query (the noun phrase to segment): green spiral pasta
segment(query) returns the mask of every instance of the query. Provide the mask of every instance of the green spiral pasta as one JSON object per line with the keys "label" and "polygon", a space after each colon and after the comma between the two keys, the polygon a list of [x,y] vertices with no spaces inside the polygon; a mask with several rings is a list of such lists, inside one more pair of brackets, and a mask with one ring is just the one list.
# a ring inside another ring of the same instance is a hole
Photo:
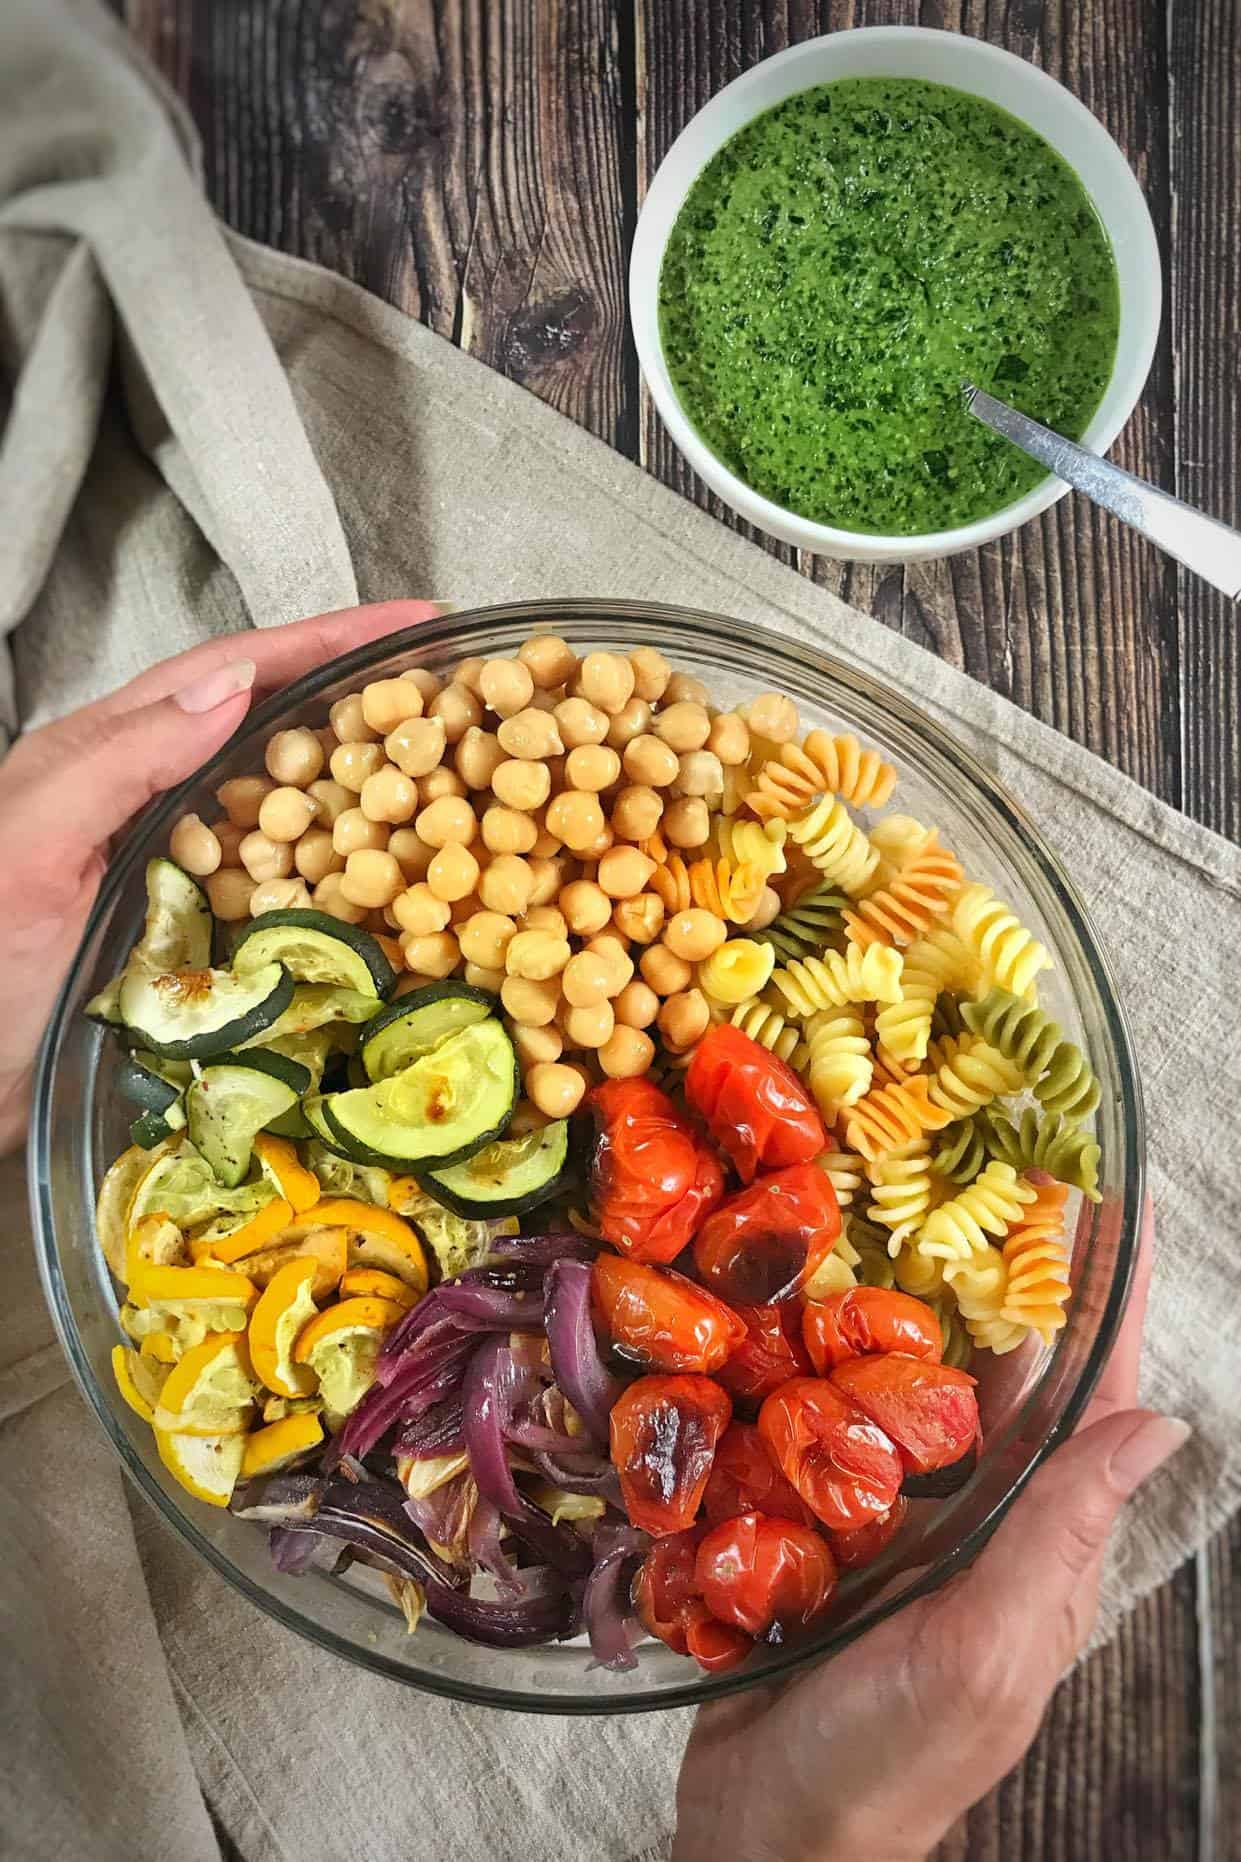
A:
{"label": "green spiral pasta", "polygon": [[1079,1048],[1065,1039],[1061,1028],[1044,1011],[1003,989],[993,988],[979,1001],[962,1004],[961,1014],[967,1026],[1020,1068],[1038,1100],[1049,1113],[1059,1113],[1074,1121],[1086,1118],[1099,1105],[1100,1084]]}
{"label": "green spiral pasta", "polygon": [[895,1265],[889,1255],[887,1231],[878,1227],[866,1217],[851,1215],[847,1218],[846,1229],[848,1239],[858,1258],[854,1266],[854,1272],[859,1284],[890,1289],[895,1283]]}
{"label": "green spiral pasta", "polygon": [[984,1167],[989,1154],[982,1134],[974,1117],[968,1117],[948,1126],[940,1136],[940,1142],[932,1157],[932,1166],[938,1175],[957,1185],[964,1186],[972,1183]]}
{"label": "green spiral pasta", "polygon": [[1061,1114],[1026,1110],[1016,1125],[994,1107],[987,1107],[980,1115],[980,1130],[989,1155],[1021,1171],[1038,1167],[1065,1185],[1079,1190],[1094,1202],[1102,1199],[1097,1187],[1100,1146],[1089,1134]]}
{"label": "green spiral pasta", "polygon": [[935,1055],[937,1069],[929,1090],[931,1101],[959,1119],[966,1117],[979,1107],[1003,1095],[1019,1091],[1023,1083],[1021,1070],[994,1046],[977,1035],[968,1034],[958,1039],[948,1038]]}
{"label": "green spiral pasta", "polygon": [[941,1362],[953,1368],[968,1371],[973,1354],[974,1344],[966,1323],[960,1312],[955,1294],[950,1286],[945,1286],[939,1293],[928,1295],[925,1302],[935,1313],[940,1325],[943,1344]]}
{"label": "green spiral pasta", "polygon": [[842,922],[842,909],[848,902],[847,896],[829,883],[823,883],[807,893],[794,905],[782,912],[765,929],[748,933],[753,939],[771,944],[780,958],[786,961],[820,953]]}
{"label": "green spiral pasta", "polygon": [[952,991],[941,991],[936,999],[931,1022],[931,1038],[937,1041],[959,1038],[966,1030],[966,1024],[963,1018],[963,1002],[961,997]]}

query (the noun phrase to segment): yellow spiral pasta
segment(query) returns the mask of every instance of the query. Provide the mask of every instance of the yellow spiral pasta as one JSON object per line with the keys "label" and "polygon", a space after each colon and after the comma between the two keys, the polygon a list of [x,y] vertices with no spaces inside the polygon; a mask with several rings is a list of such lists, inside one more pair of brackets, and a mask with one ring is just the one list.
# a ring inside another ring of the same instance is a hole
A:
{"label": "yellow spiral pasta", "polygon": [[876,887],[885,886],[923,848],[934,832],[914,817],[893,813],[884,816],[869,829],[870,842],[879,855],[874,882]]}
{"label": "yellow spiral pasta", "polygon": [[790,1065],[800,1065],[804,1052],[800,1029],[778,1011],[759,1001],[741,1002],[734,1010],[730,1018],[731,1024]]}
{"label": "yellow spiral pasta", "polygon": [[861,897],[870,887],[879,860],[865,833],[854,823],[842,801],[826,798],[789,818],[788,829],[790,836],[823,875],[853,897]]}
{"label": "yellow spiral pasta", "polygon": [[765,987],[773,972],[775,953],[771,946],[748,938],[734,938],[728,940],[697,966],[697,981],[709,1001],[732,1007],[751,1001]]}
{"label": "yellow spiral pasta", "polygon": [[[757,866],[745,864],[737,865],[722,857],[715,861],[705,858],[690,863],[687,868],[687,879],[692,903],[712,912],[725,921],[743,925],[755,914],[766,885],[765,876]],[[657,891],[656,876],[661,869],[657,868],[650,883]]]}
{"label": "yellow spiral pasta", "polygon": [[871,1219],[889,1231],[888,1253],[895,1259],[903,1242],[920,1229],[936,1201],[936,1185],[930,1168],[928,1139],[922,1138],[877,1160],[868,1169],[871,1186]]}
{"label": "yellow spiral pasta", "polygon": [[918,1074],[904,1084],[874,1090],[852,1108],[845,1129],[846,1143],[869,1162],[908,1145],[923,1134],[940,1129],[949,1122],[949,1114],[930,1102],[929,1080]]}
{"label": "yellow spiral pasta", "polygon": [[929,1088],[932,1102],[948,1111],[953,1120],[966,1118],[980,1107],[1002,1095],[1018,1092],[1025,1083],[1020,1068],[978,1035],[966,1035],[959,1038],[949,1037],[933,1046],[931,1051],[936,1063],[936,1072]]}
{"label": "yellow spiral pasta", "polygon": [[1008,1275],[1002,1256],[997,1249],[989,1247],[969,1260],[945,1264],[944,1276],[956,1299],[959,1312],[974,1343],[999,1355],[1012,1351],[1022,1343],[1027,1335],[1027,1327],[1006,1318],[1005,1309]]}
{"label": "yellow spiral pasta", "polygon": [[901,1248],[894,1262],[894,1276],[896,1284],[900,1289],[918,1297],[926,1297],[942,1293],[945,1287],[944,1263],[937,1258],[924,1255],[911,1246],[907,1245]]}
{"label": "yellow spiral pasta", "polygon": [[897,781],[897,771],[873,749],[866,749],[851,735],[833,736],[821,730],[812,730],[801,745],[783,744],[777,755],[762,766],[748,804],[760,818],[787,818],[819,795],[838,795],[853,806],[885,807]]}
{"label": "yellow spiral pasta", "polygon": [[905,950],[901,981],[901,1000],[882,1009],[876,1021],[876,1037],[896,1061],[907,1066],[916,1064],[926,1057],[935,1005],[941,993],[949,988],[973,992],[979,973],[979,960],[949,925],[935,925]]}
{"label": "yellow spiral pasta", "polygon": [[843,1007],[847,1004],[867,1001],[894,1002],[900,999],[902,980],[902,960],[899,954],[886,946],[873,946],[864,951],[852,945],[844,953],[830,952],[819,958],[811,957],[772,971],[771,984],[793,1013],[806,1017],[825,1010]]}
{"label": "yellow spiral pasta", "polygon": [[964,871],[952,853],[941,847],[934,831],[890,882],[868,896],[855,908],[848,908],[842,913],[849,940],[865,946],[876,942],[905,947],[924,934],[960,890]]}
{"label": "yellow spiral pasta", "polygon": [[821,1153],[814,1161],[825,1172],[832,1184],[838,1205],[842,1209],[850,1207],[863,1186],[863,1161],[854,1152],[833,1145]]}
{"label": "yellow spiral pasta", "polygon": [[693,902],[688,867],[680,854],[666,852],[664,861],[656,866],[648,882],[649,889],[660,898],[669,917],[689,909]]}
{"label": "yellow spiral pasta", "polygon": [[807,1060],[802,1071],[826,1123],[834,1123],[841,1110],[853,1105],[865,1095],[871,1084],[873,1065],[862,1015],[853,1008],[846,1007],[814,1017],[807,1027]]}
{"label": "yellow spiral pasta", "polygon": [[715,823],[715,839],[720,857],[729,861],[736,867],[744,865],[761,870],[764,883],[787,870],[787,861],[784,849],[787,830],[784,820],[774,820],[763,823],[736,816],[720,816]]}
{"label": "yellow spiral pasta", "polygon": [[1052,965],[1049,953],[985,884],[970,885],[958,896],[953,909],[953,929],[979,960],[983,977],[988,986],[1002,988],[1019,997],[1030,997],[1039,973]]}
{"label": "yellow spiral pasta", "polygon": [[970,1186],[929,1214],[915,1243],[918,1253],[947,1261],[966,1261],[989,1247],[989,1236],[1002,1236],[1018,1220],[1024,1207],[1035,1200],[1035,1189],[1018,1176],[1012,1167],[993,1160]]}
{"label": "yellow spiral pasta", "polygon": [[1034,1330],[1047,1345],[1066,1321],[1065,1307],[1070,1293],[1069,1257],[1063,1231],[1067,1189],[1061,1184],[1038,1185],[1036,1199],[1026,1207],[1019,1222],[1010,1229],[1002,1250],[1006,1276],[1006,1290],[1002,1316],[1007,1322]]}

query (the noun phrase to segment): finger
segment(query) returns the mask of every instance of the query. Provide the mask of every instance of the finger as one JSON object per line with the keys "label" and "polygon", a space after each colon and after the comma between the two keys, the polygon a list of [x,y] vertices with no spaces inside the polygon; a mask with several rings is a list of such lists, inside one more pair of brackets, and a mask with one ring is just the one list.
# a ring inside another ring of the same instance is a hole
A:
{"label": "finger", "polygon": [[425,600],[396,600],[337,611],[279,627],[214,638],[155,666],[98,702],[100,715],[129,710],[170,695],[193,679],[203,677],[244,655],[256,665],[255,699],[272,693],[316,667],[354,648],[438,616],[444,611],[442,604]]}
{"label": "finger", "polygon": [[1123,1321],[1096,1390],[1085,1412],[1082,1427],[1087,1426],[1120,1409],[1130,1408],[1136,1400],[1142,1339],[1153,1262],[1154,1232],[1153,1204],[1148,1196],[1144,1206],[1133,1280]]}

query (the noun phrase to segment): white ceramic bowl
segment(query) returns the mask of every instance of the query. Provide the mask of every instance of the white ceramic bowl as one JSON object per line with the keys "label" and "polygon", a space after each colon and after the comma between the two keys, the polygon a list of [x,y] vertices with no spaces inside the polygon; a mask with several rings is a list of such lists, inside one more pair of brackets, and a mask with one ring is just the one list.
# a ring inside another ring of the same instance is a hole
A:
{"label": "white ceramic bowl", "polygon": [[1118,270],[1120,321],[1116,358],[1105,394],[1082,439],[1085,446],[1104,453],[1127,421],[1139,398],[1151,364],[1160,323],[1162,286],[1158,244],[1143,194],[1119,147],[1095,117],[1063,86],[1021,58],[985,42],[944,31],[898,26],[839,32],[801,43],[762,62],[724,88],[694,117],[672,146],[652,181],[638,222],[630,264],[631,321],[641,369],[667,429],[696,472],[737,513],[767,533],[817,554],[859,561],[925,560],[969,550],[1015,529],[1063,497],[1068,487],[1052,477],[988,518],[952,529],[909,537],[855,532],[813,522],[765,499],[732,473],[703,442],[683,412],[665,364],[658,323],[658,280],[667,239],[687,194],[705,164],[744,125],[793,94],[837,79],[873,77],[917,78],[976,94],[1001,107],[1039,133],[1076,170],[1108,233]]}

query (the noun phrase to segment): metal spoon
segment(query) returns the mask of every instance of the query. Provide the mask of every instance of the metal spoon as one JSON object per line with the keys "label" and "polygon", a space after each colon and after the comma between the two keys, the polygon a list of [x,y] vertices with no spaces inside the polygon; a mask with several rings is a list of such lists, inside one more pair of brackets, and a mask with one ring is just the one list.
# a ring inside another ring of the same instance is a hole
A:
{"label": "metal spoon", "polygon": [[1129,473],[967,382],[962,384],[965,406],[980,422],[1011,441],[1057,476],[1136,529],[1168,554],[1235,600],[1241,595],[1241,534]]}

